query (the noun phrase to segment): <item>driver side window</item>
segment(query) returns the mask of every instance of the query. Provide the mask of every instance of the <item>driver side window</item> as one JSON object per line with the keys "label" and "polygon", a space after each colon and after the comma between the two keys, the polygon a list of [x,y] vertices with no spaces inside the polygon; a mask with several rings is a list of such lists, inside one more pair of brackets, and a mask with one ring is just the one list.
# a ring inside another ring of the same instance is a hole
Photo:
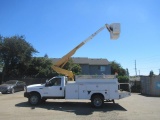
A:
{"label": "driver side window", "polygon": [[61,86],[61,78],[53,78],[55,79],[51,80],[49,84],[51,85],[49,86]]}

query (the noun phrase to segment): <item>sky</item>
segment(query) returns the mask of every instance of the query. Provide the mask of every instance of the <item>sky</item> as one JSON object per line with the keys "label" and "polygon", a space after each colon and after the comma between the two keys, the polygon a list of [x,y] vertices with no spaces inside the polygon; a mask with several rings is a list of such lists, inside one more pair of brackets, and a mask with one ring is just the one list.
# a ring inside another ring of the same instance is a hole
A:
{"label": "sky", "polygon": [[38,52],[38,53],[32,55],[38,57],[42,57],[46,54],[51,58],[60,58],[63,56],[87,38],[105,24],[120,23],[121,27],[121,31],[120,36],[117,40],[110,40],[110,33],[105,29],[102,31],[91,40],[78,50],[72,57],[104,58],[110,61],[115,61],[121,65],[124,69],[128,69],[131,76],[136,75],[135,66],[136,64],[137,75],[149,75],[150,70],[153,70],[154,74],[158,75],[160,71],[160,51],[159,53],[160,43],[160,1],[158,0],[0,0],[0,35],[4,37],[10,37],[16,35],[21,35],[25,36],[26,41],[30,43]]}

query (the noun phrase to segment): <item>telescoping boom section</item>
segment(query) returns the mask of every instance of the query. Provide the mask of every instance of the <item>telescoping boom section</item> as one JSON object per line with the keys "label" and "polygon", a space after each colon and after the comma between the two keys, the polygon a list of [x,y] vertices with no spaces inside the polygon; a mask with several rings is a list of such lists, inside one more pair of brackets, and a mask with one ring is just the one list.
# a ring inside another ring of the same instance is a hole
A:
{"label": "telescoping boom section", "polygon": [[63,67],[69,60],[73,54],[75,54],[76,51],[86,43],[94,37],[99,33],[105,28],[107,28],[110,33],[110,39],[117,39],[119,37],[120,31],[120,24],[118,23],[114,23],[110,25],[106,24],[95,32],[82,42],[69,52],[65,55],[51,67],[55,70],[53,71],[55,71],[60,74],[62,74],[66,76],[69,76],[67,77],[71,80],[74,80],[74,75],[72,71],[70,71],[63,69]]}

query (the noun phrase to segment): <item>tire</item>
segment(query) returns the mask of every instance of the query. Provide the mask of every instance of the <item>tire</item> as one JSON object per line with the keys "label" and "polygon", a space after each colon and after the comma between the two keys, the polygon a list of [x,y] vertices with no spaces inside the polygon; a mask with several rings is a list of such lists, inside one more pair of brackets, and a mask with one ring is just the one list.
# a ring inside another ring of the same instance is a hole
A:
{"label": "tire", "polygon": [[102,107],[104,103],[104,99],[102,95],[94,95],[91,99],[91,103],[93,107],[98,108]]}
{"label": "tire", "polygon": [[11,94],[14,94],[15,92],[14,88],[11,89]]}
{"label": "tire", "polygon": [[29,103],[32,105],[38,105],[40,102],[41,101],[40,96],[38,93],[32,93],[29,98]]}

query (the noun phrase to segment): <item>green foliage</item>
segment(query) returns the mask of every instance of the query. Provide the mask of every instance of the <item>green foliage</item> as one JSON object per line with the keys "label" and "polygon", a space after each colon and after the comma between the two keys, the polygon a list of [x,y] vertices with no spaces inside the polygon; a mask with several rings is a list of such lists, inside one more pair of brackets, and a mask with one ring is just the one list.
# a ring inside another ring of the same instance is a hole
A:
{"label": "green foliage", "polygon": [[25,70],[25,69],[28,65],[29,61],[31,60],[32,54],[37,52],[31,45],[30,43],[26,42],[24,36],[20,36],[4,37],[0,36],[0,58],[2,61],[4,65],[3,70],[3,78],[5,75],[10,76],[15,76],[17,77],[22,75]]}
{"label": "green foliage", "polygon": [[121,83],[129,83],[129,78],[126,76],[118,76],[118,82]]}
{"label": "green foliage", "polygon": [[81,72],[81,68],[79,64],[77,64],[73,63],[73,60],[71,58],[65,65],[63,68],[67,70],[68,70],[72,71],[75,75],[79,75]]}
{"label": "green foliage", "polygon": [[64,66],[63,68],[67,70],[70,70],[70,72],[74,64],[72,59],[70,59]]}
{"label": "green foliage", "polygon": [[118,74],[118,76],[125,76],[126,74],[126,70],[122,68],[120,64],[114,61],[112,61],[111,64],[111,74],[119,73]]}
{"label": "green foliage", "polygon": [[71,70],[72,70],[72,71],[75,75],[79,75],[81,72],[81,68],[79,64],[74,64]]}
{"label": "green foliage", "polygon": [[[129,77],[128,79],[129,73],[128,69],[126,70],[122,68],[120,64],[114,61],[112,61],[111,64],[111,74],[113,74],[117,73],[118,75],[117,74],[118,82],[121,83],[129,83]],[[121,84],[120,87],[120,89],[122,89],[126,91],[130,90],[129,89],[128,87],[130,87],[126,84]]]}
{"label": "green foliage", "polygon": [[43,77],[43,78],[48,77],[52,77],[56,74],[55,73],[51,67],[52,65],[52,60],[49,59],[44,57],[38,58],[39,57],[34,57],[30,62],[29,67],[26,72],[25,74],[28,76],[33,77]]}
{"label": "green foliage", "polygon": [[3,67],[3,63],[1,59],[0,60],[0,69],[4,68]]}
{"label": "green foliage", "polygon": [[49,58],[47,54],[44,55],[45,58]]}
{"label": "green foliage", "polygon": [[[121,83],[129,83],[129,78],[126,76],[118,76],[117,79],[118,77],[118,82]],[[124,90],[125,91],[129,91],[129,87],[128,84],[120,84],[120,89]]]}
{"label": "green foliage", "polygon": [[152,69],[149,74],[150,78],[151,77],[155,75]]}
{"label": "green foliage", "polygon": [[1,51],[0,56],[4,62],[5,61],[8,60],[10,58],[9,62],[12,63],[18,64],[16,63],[18,63],[27,61],[31,59],[32,53],[38,52],[27,42],[26,42],[23,36],[14,36],[12,37],[6,37],[2,39],[1,38],[0,45],[1,45],[0,50]]}

